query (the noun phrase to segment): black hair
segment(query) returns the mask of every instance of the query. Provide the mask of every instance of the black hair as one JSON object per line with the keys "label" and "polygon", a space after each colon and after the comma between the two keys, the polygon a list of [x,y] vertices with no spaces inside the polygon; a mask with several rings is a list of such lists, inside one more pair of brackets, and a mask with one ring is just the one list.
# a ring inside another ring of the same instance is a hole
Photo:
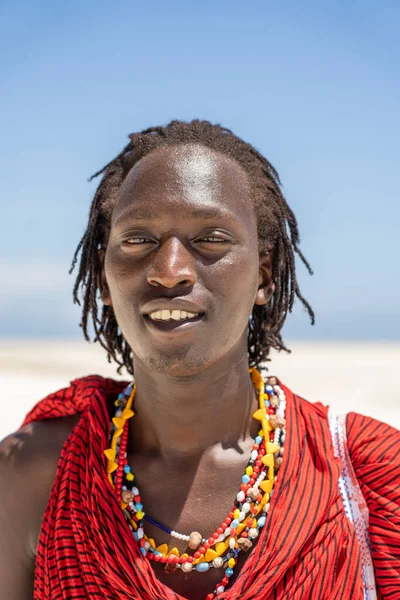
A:
{"label": "black hair", "polygon": [[81,326],[86,340],[90,341],[89,328],[90,317],[94,330],[95,338],[106,350],[109,358],[132,374],[133,369],[131,348],[120,331],[112,307],[103,305],[100,310],[98,303],[100,265],[98,250],[107,246],[112,211],[115,205],[120,187],[133,165],[157,148],[184,144],[199,144],[221,153],[237,161],[247,173],[251,187],[258,228],[258,242],[260,255],[273,251],[273,280],[276,288],[268,305],[255,305],[249,322],[248,339],[249,366],[257,366],[268,359],[270,348],[289,351],[283,343],[281,331],[288,312],[292,312],[295,296],[301,301],[308,313],[312,324],[315,319],[313,310],[300,291],[296,277],[295,254],[299,256],[311,275],[311,267],[299,249],[300,237],[296,218],[282,194],[279,175],[270,162],[251,145],[220,125],[201,120],[193,120],[189,122],[175,120],[164,126],[153,127],[129,135],[129,144],[113,159],[89,179],[103,175],[92,202],[87,228],[75,251],[70,273],[74,269],[80,253],[79,269],[73,291],[74,302],[80,304],[79,293],[81,288],[83,299]]}

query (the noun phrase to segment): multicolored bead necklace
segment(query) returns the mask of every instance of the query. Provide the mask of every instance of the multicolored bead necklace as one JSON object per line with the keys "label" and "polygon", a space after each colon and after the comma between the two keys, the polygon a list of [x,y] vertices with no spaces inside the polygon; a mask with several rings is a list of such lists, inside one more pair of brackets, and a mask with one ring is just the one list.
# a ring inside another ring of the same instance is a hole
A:
{"label": "multicolored bead necklace", "polygon": [[[225,590],[233,573],[241,551],[249,551],[265,523],[278,471],[282,461],[283,449],[286,433],[285,411],[286,399],[283,391],[274,377],[264,379],[255,368],[249,370],[254,385],[258,392],[259,408],[252,416],[261,423],[261,429],[255,438],[246,470],[243,476],[235,504],[226,518],[207,540],[198,531],[187,535],[172,530],[145,514],[138,487],[134,483],[134,475],[127,463],[128,421],[135,415],[132,406],[137,384],[130,384],[118,397],[115,403],[117,412],[112,420],[110,446],[104,453],[107,459],[107,470],[109,481],[115,489],[130,528],[143,556],[152,561],[164,564],[166,572],[171,573],[179,569],[185,572],[205,572],[212,568],[225,568],[224,576],[213,592],[207,595],[206,600],[211,600]],[[177,548],[169,548],[167,544],[157,546],[154,540],[147,537],[144,531],[145,520],[166,532],[173,538],[188,542],[188,549],[193,551],[192,556],[185,552],[181,556]]]}

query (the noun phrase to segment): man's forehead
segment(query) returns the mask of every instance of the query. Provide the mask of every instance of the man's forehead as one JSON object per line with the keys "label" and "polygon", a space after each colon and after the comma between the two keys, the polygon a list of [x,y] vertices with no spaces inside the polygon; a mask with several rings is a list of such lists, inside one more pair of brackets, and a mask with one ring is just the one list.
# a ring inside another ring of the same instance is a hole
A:
{"label": "man's forehead", "polygon": [[210,186],[217,187],[225,185],[229,187],[239,185],[244,188],[248,188],[248,179],[244,170],[236,160],[205,146],[198,144],[182,144],[174,146],[167,146],[156,149],[141,159],[132,168],[125,180],[124,187],[136,186],[142,183],[148,184],[162,182],[166,185],[170,184]]}
{"label": "man's forehead", "polygon": [[251,202],[247,175],[237,162],[214,150],[200,145],[184,145],[163,147],[146,156],[133,166],[120,189],[119,198],[113,212],[113,226],[126,220],[159,220],[162,213],[179,210],[184,212],[187,218],[211,219],[218,216],[230,219],[253,220],[253,211],[249,210]]}

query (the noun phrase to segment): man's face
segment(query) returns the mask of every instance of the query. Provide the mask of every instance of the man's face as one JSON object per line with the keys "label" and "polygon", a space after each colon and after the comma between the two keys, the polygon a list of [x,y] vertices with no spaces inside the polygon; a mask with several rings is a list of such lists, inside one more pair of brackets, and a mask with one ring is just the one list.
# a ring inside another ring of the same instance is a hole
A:
{"label": "man's face", "polygon": [[[183,376],[198,373],[231,352],[247,353],[247,327],[259,284],[259,260],[256,222],[247,176],[237,162],[200,145],[181,145],[156,150],[139,161],[131,170],[123,184],[112,216],[111,229],[104,259],[102,297],[105,304],[112,305],[119,327],[133,351],[134,365],[138,362],[145,368],[176,376]],[[182,313],[161,313],[162,320],[150,318],[162,310],[194,312],[195,317],[181,319]],[[179,315],[179,320],[170,319]]]}

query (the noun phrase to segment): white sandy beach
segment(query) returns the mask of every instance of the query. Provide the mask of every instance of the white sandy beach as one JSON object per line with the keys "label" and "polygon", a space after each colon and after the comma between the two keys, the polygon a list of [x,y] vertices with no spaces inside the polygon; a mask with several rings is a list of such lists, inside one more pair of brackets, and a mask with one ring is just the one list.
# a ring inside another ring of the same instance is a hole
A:
{"label": "white sandy beach", "polygon": [[[355,411],[384,421],[400,429],[400,391],[397,377],[400,365],[400,343],[354,342],[333,343],[329,342],[294,342],[288,344],[293,354],[273,353],[269,369],[271,374],[275,374],[292,390],[311,401],[319,401],[332,406],[337,412]],[[0,439],[17,428],[30,408],[39,400],[49,393],[66,386],[71,379],[90,374],[98,374],[127,379],[116,374],[115,367],[107,363],[104,352],[99,345],[76,341],[37,341],[1,340],[0,345]]]}

